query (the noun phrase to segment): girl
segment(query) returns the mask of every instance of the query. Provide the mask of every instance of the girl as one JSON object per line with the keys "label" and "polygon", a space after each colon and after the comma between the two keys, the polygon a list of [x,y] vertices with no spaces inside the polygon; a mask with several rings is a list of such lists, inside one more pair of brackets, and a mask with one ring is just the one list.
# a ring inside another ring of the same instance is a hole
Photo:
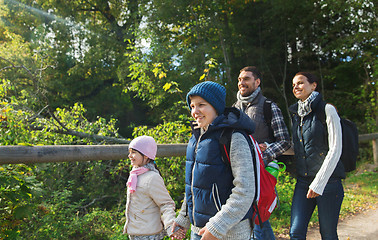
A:
{"label": "girl", "polygon": [[171,198],[158,171],[154,162],[157,150],[157,145],[154,139],[149,136],[140,136],[131,141],[129,145],[129,158],[133,167],[127,183],[127,199],[125,215],[126,215],[126,222],[124,226],[124,235],[126,232],[131,240],[158,240],[163,239],[165,235],[172,236],[172,224],[175,218],[175,203]]}
{"label": "girl", "polygon": [[[343,187],[341,181],[345,176],[344,168],[339,160],[341,155],[342,141],[342,136],[340,120],[335,108],[331,105],[324,102],[321,95],[316,90],[318,84],[315,76],[309,73],[300,72],[295,75],[293,82],[293,94],[299,101],[290,107],[293,126],[292,131],[297,172],[298,175],[292,202],[290,235],[291,239],[306,239],[307,227],[312,214],[316,205],[318,208],[318,213],[320,228],[322,239],[338,239],[337,232],[337,226],[340,210],[344,195]],[[326,129],[322,122],[317,116],[317,111],[325,111],[326,119]]]}
{"label": "girl", "polygon": [[185,230],[191,226],[191,240],[219,239],[240,240],[250,239],[252,231],[250,221],[252,214],[251,204],[255,193],[255,182],[253,165],[251,161],[252,157],[247,140],[243,134],[236,131],[232,134],[230,150],[230,165],[226,165],[222,160],[219,139],[222,132],[227,127],[253,133],[254,123],[247,115],[235,108],[225,109],[226,89],[215,82],[207,81],[198,84],[191,89],[187,95],[187,101],[191,114],[195,121],[192,125],[193,132],[187,148],[185,191],[185,198],[178,216],[173,224]]}

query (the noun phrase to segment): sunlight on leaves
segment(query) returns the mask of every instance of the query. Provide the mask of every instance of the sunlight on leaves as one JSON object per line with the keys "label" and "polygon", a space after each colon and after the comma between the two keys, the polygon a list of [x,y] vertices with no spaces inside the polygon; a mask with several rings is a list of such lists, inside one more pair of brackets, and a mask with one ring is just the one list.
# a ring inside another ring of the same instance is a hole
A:
{"label": "sunlight on leaves", "polygon": [[169,90],[172,85],[171,83],[166,83],[163,87],[164,91],[165,91]]}

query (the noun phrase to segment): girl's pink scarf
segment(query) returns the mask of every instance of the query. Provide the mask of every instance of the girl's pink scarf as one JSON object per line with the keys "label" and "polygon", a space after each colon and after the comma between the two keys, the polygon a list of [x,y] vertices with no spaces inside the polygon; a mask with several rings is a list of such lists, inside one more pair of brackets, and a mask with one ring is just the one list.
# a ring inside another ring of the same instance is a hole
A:
{"label": "girl's pink scarf", "polygon": [[129,177],[127,182],[128,192],[130,193],[134,193],[136,191],[137,181],[137,176],[142,174],[150,170],[144,167],[137,167],[139,168],[135,168],[130,172]]}

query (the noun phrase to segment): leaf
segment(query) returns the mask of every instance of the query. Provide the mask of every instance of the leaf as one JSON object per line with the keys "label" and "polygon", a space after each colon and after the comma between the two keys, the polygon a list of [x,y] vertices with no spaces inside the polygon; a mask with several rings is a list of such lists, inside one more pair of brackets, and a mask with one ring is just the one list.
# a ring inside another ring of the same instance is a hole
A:
{"label": "leaf", "polygon": [[171,83],[166,83],[163,87],[164,91],[165,91],[169,90],[172,85]]}
{"label": "leaf", "polygon": [[32,144],[26,143],[19,143],[16,145],[25,146],[34,146]]}
{"label": "leaf", "polygon": [[20,219],[28,217],[30,217],[32,213],[32,209],[31,205],[26,205],[24,206],[20,206],[15,208],[13,214],[16,219]]}
{"label": "leaf", "polygon": [[161,79],[165,77],[166,77],[166,73],[162,72],[160,73],[159,74],[159,79]]}

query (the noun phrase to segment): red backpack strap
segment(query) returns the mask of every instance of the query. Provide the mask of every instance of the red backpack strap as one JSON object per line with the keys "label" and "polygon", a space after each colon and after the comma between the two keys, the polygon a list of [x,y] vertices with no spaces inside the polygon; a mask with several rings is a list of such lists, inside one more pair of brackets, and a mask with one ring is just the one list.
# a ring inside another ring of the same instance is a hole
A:
{"label": "red backpack strap", "polygon": [[224,128],[221,134],[219,141],[221,152],[223,162],[227,165],[229,165],[231,164],[230,159],[230,151],[231,137],[234,131],[234,129],[232,128]]}

